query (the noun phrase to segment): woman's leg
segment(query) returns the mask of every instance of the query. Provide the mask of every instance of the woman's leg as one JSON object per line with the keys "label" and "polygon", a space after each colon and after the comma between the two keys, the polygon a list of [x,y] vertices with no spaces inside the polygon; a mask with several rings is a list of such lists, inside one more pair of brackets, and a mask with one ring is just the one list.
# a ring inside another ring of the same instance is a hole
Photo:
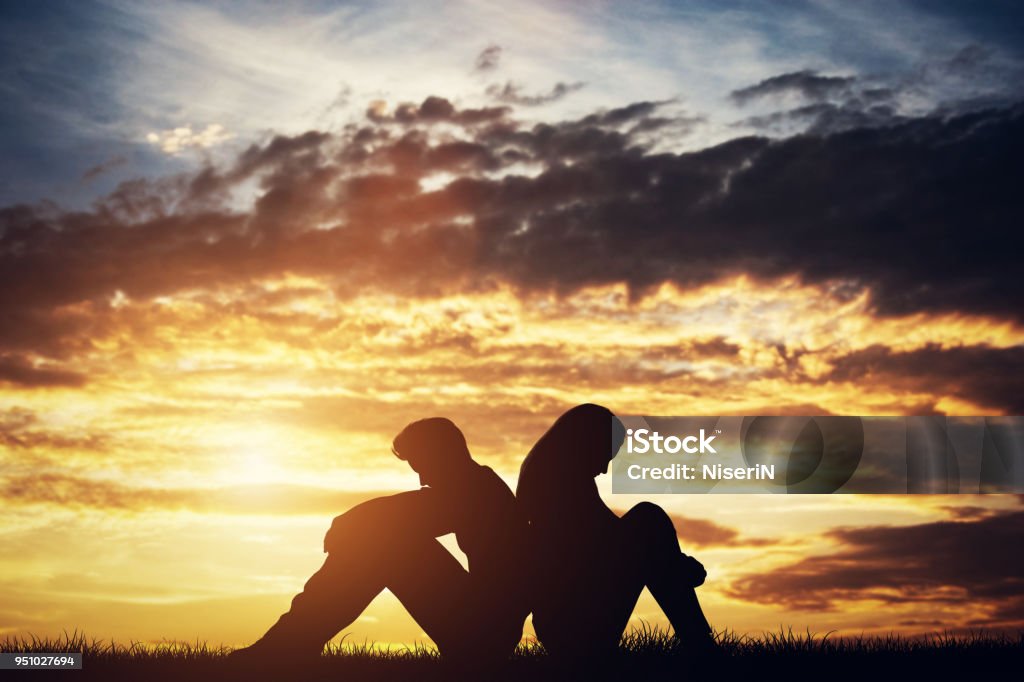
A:
{"label": "woman's leg", "polygon": [[[698,601],[694,588],[703,583],[705,573],[700,563],[680,551],[675,529],[670,518],[660,507],[645,501],[633,507],[621,518],[624,550],[620,555],[633,566],[668,618],[679,638],[684,641],[694,639],[704,640],[710,637],[711,630]],[[631,613],[635,600],[627,606]],[[625,603],[619,608],[625,609]]]}
{"label": "woman's leg", "polygon": [[589,660],[600,660],[616,652],[629,617],[644,586],[643,577],[620,540],[623,536],[621,521],[616,519],[600,533],[573,535],[547,540],[541,538],[533,552],[534,574],[531,603],[533,608],[533,622],[538,638],[552,656],[563,659],[568,663]]}
{"label": "woman's leg", "polygon": [[704,642],[710,638],[710,628],[701,610],[694,588],[703,580],[703,568],[694,560],[681,553],[673,524],[662,508],[650,503],[640,503],[598,535],[581,539],[571,536],[546,543],[542,538],[533,553],[536,575],[533,600],[534,624],[539,639],[552,654],[576,659],[609,653],[616,649],[643,588],[648,587],[682,641]]}

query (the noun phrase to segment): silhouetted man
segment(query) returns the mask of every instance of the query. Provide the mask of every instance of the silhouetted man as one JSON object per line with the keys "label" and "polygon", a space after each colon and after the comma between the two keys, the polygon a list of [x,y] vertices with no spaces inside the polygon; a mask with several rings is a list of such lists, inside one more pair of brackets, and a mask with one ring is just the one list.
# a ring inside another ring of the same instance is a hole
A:
{"label": "silhouetted man", "polygon": [[576,661],[595,660],[615,651],[641,591],[646,585],[665,613],[682,643],[702,652],[714,648],[709,625],[700,608],[694,588],[702,584],[706,574],[701,564],[681,552],[672,521],[661,508],[650,502],[639,503],[620,518],[602,502],[594,478],[605,471],[625,438],[622,422],[604,407],[585,403],[564,413],[530,451],[521,467],[516,496],[530,523],[533,625],[541,642],[553,656]]}
{"label": "silhouetted man", "polygon": [[[366,501],[335,518],[324,540],[325,562],[293,600],[290,609],[257,643],[241,651],[240,659],[252,659],[287,654],[289,658],[318,656],[327,641],[352,622],[377,594],[387,587],[437,645],[444,658],[469,663],[495,662],[508,657],[519,642],[528,607],[520,574],[527,526],[508,486],[490,469],[472,460],[463,434],[449,419],[431,418],[409,424],[393,441],[393,454],[406,461],[420,475],[421,489]],[[468,572],[435,538],[453,532],[468,561]]]}

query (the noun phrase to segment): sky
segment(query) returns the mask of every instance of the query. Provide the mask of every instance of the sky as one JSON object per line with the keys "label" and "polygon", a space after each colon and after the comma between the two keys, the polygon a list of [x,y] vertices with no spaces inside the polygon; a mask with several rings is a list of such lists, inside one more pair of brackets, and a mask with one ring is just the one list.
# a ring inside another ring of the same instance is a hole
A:
{"label": "sky", "polygon": [[[390,454],[390,440],[406,423],[427,416],[448,416],[464,429],[473,454],[514,486],[522,456],[560,413],[579,402],[599,402],[622,414],[1021,415],[1024,338],[1018,177],[1024,128],[1024,11],[1011,2],[815,2],[497,3],[3,3],[0,27],[0,451],[0,634],[56,634],[66,629],[135,641],[194,640],[241,645],[263,633],[322,560],[321,542],[331,518],[360,500],[418,486],[416,475]],[[905,634],[978,628],[1019,631],[1024,623],[1024,510],[1020,496],[672,496],[656,499],[674,517],[682,548],[705,563],[710,577],[699,593],[713,626],[751,634],[784,627],[842,634]],[[425,636],[387,593],[344,633],[353,641],[408,644]],[[645,498],[614,494],[601,476],[606,501],[621,512]],[[665,622],[646,594],[633,622]]]}

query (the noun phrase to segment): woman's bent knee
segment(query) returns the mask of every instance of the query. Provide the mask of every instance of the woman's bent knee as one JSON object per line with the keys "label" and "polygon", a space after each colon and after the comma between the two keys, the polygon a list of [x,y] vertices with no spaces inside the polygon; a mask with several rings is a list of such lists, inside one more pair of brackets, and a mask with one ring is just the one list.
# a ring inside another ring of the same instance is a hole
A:
{"label": "woman's bent knee", "polygon": [[674,533],[674,526],[670,517],[661,507],[651,502],[641,502],[631,508],[621,519],[629,525],[644,530],[651,530],[663,532],[670,529]]}
{"label": "woman's bent knee", "polygon": [[622,518],[627,544],[633,544],[638,543],[648,551],[661,552],[657,548],[672,549],[678,552],[678,543],[676,531],[673,522],[666,512],[659,506],[650,502],[642,502],[631,508]]}

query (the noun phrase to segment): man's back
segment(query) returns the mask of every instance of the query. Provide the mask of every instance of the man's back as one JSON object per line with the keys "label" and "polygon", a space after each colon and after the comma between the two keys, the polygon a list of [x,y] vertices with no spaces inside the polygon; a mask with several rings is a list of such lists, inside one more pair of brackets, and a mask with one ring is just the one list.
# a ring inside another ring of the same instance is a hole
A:
{"label": "man's back", "polygon": [[503,480],[489,467],[478,465],[471,484],[467,487],[465,496],[454,502],[458,505],[454,530],[460,549],[467,555],[470,574],[483,581],[504,580],[513,576],[523,556],[528,530],[526,519],[522,513],[511,490]]}

